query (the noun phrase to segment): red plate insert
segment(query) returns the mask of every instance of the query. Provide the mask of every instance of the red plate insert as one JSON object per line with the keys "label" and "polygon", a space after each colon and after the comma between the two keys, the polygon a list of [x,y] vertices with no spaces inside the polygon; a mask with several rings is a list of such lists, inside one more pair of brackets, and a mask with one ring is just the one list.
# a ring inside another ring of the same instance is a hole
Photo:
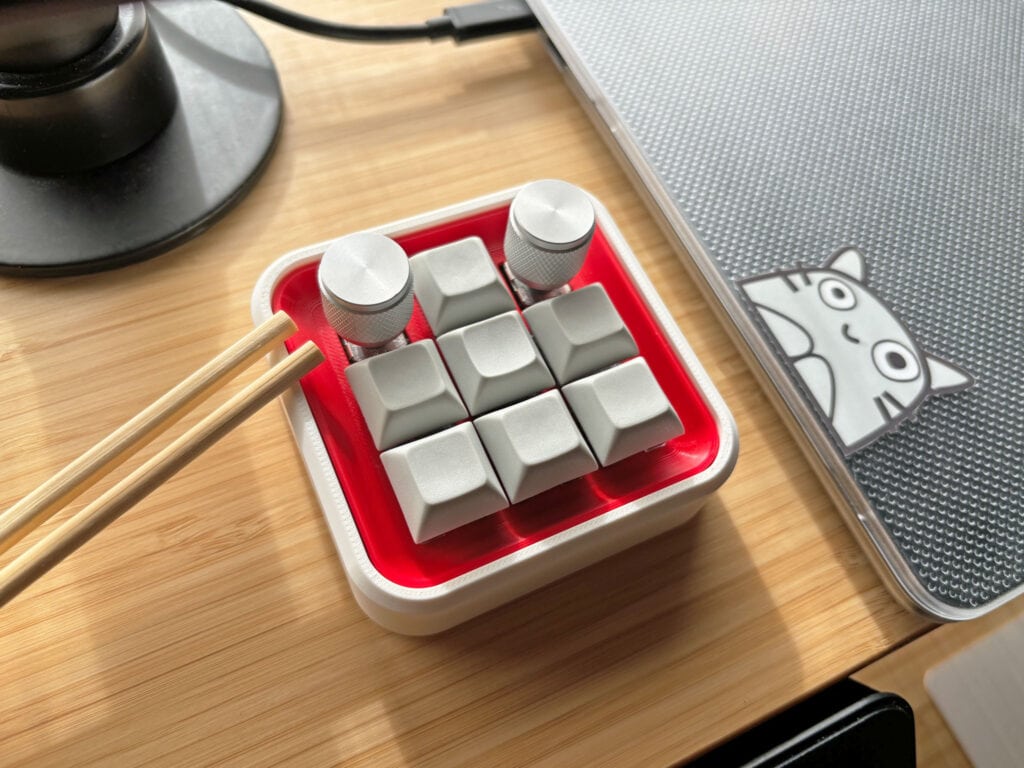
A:
{"label": "red plate insert", "polygon": [[[286,344],[290,352],[309,339],[318,343],[327,361],[302,379],[301,385],[371,562],[384,577],[407,588],[437,585],[704,470],[718,453],[719,438],[713,416],[647,309],[645,303],[599,227],[583,268],[570,285],[574,288],[601,282],[635,339],[637,346],[684,424],[685,434],[656,449],[626,459],[424,543],[414,543],[376,449],[343,373],[349,361],[335,332],[327,323],[321,307],[316,277],[317,263],[299,267],[280,278],[272,298],[273,309],[287,311],[300,329]],[[504,263],[503,241],[508,215],[508,205],[395,238],[410,255],[470,236],[480,237],[497,265]],[[417,303],[407,333],[411,342],[433,337]]]}

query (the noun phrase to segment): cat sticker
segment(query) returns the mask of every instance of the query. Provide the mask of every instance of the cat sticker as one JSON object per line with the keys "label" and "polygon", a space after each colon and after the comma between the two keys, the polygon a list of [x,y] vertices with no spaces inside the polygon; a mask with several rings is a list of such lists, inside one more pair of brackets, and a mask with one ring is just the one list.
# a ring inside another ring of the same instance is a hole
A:
{"label": "cat sticker", "polygon": [[910,332],[886,304],[867,287],[867,265],[862,255],[854,248],[839,251],[820,268],[799,268],[779,271],[738,281],[831,427],[847,457],[891,431],[916,412],[928,396],[950,393],[970,387],[974,382],[970,374],[955,365],[921,349]]}

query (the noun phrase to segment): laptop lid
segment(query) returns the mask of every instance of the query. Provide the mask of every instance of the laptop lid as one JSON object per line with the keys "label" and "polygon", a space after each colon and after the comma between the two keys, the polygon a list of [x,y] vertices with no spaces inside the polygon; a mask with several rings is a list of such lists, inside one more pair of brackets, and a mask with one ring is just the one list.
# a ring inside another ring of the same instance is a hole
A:
{"label": "laptop lid", "polygon": [[904,603],[939,620],[967,619],[987,611],[1024,591],[1024,255],[1024,6],[1012,0],[962,4],[888,0],[767,2],[763,0],[638,0],[625,5],[607,0],[530,0],[563,67],[642,183],[657,210],[688,251],[689,264],[705,283],[765,383],[888,584]]}

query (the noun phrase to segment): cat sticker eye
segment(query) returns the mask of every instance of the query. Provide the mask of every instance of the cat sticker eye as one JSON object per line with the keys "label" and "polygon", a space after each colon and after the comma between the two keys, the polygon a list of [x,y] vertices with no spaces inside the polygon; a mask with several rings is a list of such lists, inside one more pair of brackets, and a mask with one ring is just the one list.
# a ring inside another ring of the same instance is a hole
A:
{"label": "cat sticker eye", "polygon": [[792,375],[809,394],[820,418],[847,457],[896,429],[923,405],[928,397],[962,391],[975,383],[971,375],[956,365],[924,351],[904,323],[868,285],[867,262],[859,251],[850,247],[835,254],[822,266],[785,269],[740,280],[737,285],[759,314],[766,334],[787,362]]}
{"label": "cat sticker eye", "polygon": [[833,278],[825,278],[819,285],[819,293],[822,300],[826,305],[834,309],[842,311],[853,309],[857,303],[856,297],[852,290],[841,280]]}
{"label": "cat sticker eye", "polygon": [[890,340],[885,340],[877,342],[872,349],[872,358],[877,369],[884,376],[894,381],[911,381],[917,378],[921,372],[921,368],[916,356],[908,349],[898,342]]}

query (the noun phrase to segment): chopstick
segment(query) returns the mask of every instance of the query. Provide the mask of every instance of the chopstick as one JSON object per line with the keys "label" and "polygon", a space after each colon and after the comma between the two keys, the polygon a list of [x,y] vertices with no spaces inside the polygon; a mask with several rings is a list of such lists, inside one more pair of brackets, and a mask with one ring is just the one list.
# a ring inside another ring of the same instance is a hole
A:
{"label": "chopstick", "polygon": [[223,404],[114,486],[19,556],[0,571],[0,608],[24,589],[158,487],[230,431],[323,361],[323,355],[313,342],[306,343]]}
{"label": "chopstick", "polygon": [[60,509],[120,465],[137,450],[150,442],[202,402],[227,381],[266,353],[274,344],[282,342],[296,331],[296,325],[286,313],[278,312],[196,371],[11,507],[0,518],[0,555],[6,551]]}

